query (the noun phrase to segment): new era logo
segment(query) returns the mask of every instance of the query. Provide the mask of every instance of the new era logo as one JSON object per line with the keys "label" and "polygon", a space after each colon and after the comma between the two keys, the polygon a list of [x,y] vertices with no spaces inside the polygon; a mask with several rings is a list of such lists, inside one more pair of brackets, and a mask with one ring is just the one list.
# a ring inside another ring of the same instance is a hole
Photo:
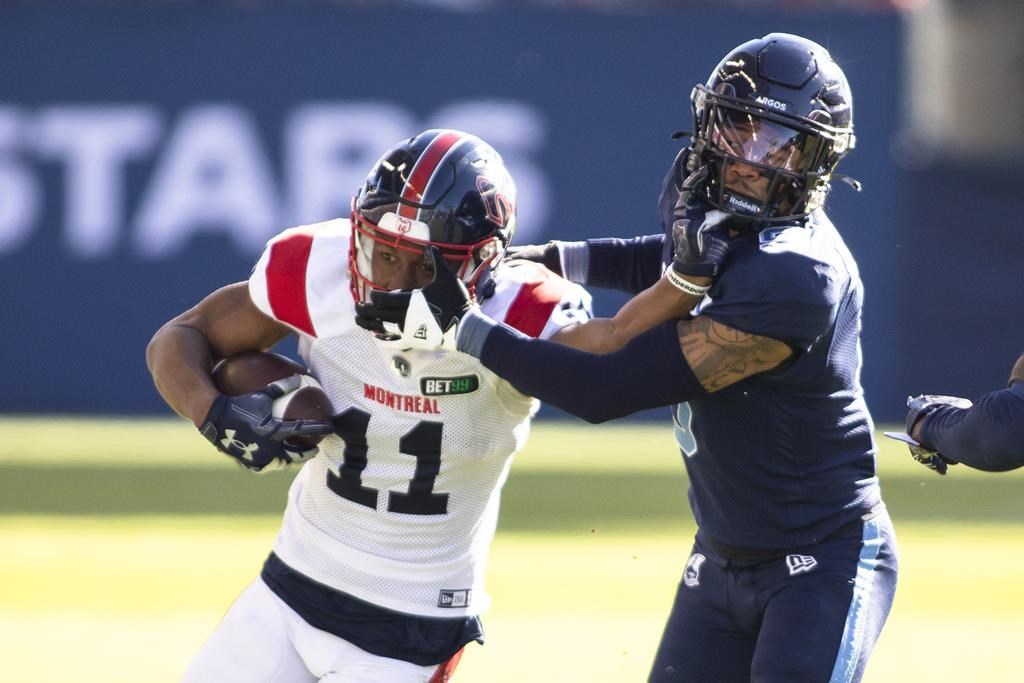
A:
{"label": "new era logo", "polygon": [[688,560],[684,573],[684,583],[687,587],[694,588],[700,585],[700,573],[701,565],[706,561],[706,557],[700,553],[694,553]]}
{"label": "new era logo", "polygon": [[427,327],[425,324],[421,324],[416,330],[412,336],[417,339],[421,339],[425,340],[427,337]]}
{"label": "new era logo", "polygon": [[471,593],[470,589],[449,590],[443,589],[439,594],[438,607],[447,608],[463,608],[469,605]]}
{"label": "new era logo", "polygon": [[790,576],[811,571],[818,565],[817,561],[813,556],[805,555],[792,554],[786,556],[786,562]]}

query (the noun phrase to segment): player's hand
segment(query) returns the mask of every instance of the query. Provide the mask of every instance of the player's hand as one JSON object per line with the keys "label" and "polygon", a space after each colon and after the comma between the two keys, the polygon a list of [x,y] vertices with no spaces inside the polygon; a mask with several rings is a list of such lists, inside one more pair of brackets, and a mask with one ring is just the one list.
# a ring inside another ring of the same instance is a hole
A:
{"label": "player's hand", "polygon": [[932,446],[922,441],[921,428],[921,420],[929,413],[939,408],[947,406],[962,409],[966,409],[972,406],[972,402],[964,398],[940,395],[920,395],[907,398],[906,433],[883,432],[886,436],[906,443],[913,458],[941,475],[945,474],[950,464],[956,464],[956,462],[945,457]]}
{"label": "player's hand", "polygon": [[272,416],[273,400],[299,387],[300,379],[295,376],[279,380],[256,392],[232,397],[220,395],[215,399],[199,430],[219,451],[233,458],[250,470],[259,471],[275,461],[285,464],[307,460],[318,453],[318,447],[304,448],[291,445],[286,441],[292,437],[321,436],[333,433],[332,424],[316,421],[283,421]]}
{"label": "player's hand", "polygon": [[530,261],[542,264],[549,270],[561,276],[563,272],[558,241],[551,241],[543,245],[525,245],[508,247],[505,253],[505,259],[510,260],[517,259]]}
{"label": "player's hand", "polygon": [[908,434],[897,432],[893,432],[885,431],[883,435],[907,444],[910,453],[913,459],[929,468],[941,475],[945,475],[949,464],[956,464],[951,461],[946,460],[941,454],[934,450],[923,446]]}
{"label": "player's hand", "polygon": [[375,333],[383,339],[400,341],[402,347],[429,350],[455,350],[459,321],[474,304],[464,284],[447,266],[436,247],[425,248],[425,253],[433,265],[434,279],[422,289],[397,291],[370,291],[371,302],[356,304],[356,321],[358,325]]}
{"label": "player's hand", "polygon": [[[728,254],[730,239],[729,232],[724,223],[729,214],[716,209],[709,210],[703,203],[694,201],[681,203],[676,205],[672,230],[673,247],[674,251],[672,268],[680,275],[691,278],[698,277],[715,278]],[[686,194],[681,194],[680,198],[681,202]]]}

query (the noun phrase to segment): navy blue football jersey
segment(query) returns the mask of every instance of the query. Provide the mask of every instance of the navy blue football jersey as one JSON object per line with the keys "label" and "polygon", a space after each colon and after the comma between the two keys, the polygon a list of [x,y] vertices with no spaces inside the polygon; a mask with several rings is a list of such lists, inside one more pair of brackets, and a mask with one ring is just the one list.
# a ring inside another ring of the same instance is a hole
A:
{"label": "navy blue football jersey", "polygon": [[855,262],[833,224],[819,210],[804,224],[770,228],[734,245],[725,266],[697,312],[740,331],[781,340],[795,349],[795,355],[780,367],[676,407],[676,433],[690,479],[690,501],[699,527],[715,542],[741,548],[784,549],[816,543],[854,522],[880,504],[872,423],[860,386],[861,353],[859,339],[863,290]]}

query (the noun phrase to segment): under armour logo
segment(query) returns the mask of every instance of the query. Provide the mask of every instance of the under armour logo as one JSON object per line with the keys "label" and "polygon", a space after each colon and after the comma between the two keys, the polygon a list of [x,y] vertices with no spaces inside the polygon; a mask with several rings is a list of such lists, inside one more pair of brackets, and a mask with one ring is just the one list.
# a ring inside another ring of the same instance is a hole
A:
{"label": "under armour logo", "polygon": [[684,571],[684,584],[688,587],[695,587],[699,586],[699,574],[701,566],[705,561],[706,557],[699,553],[695,553],[689,558]]}
{"label": "under armour logo", "polygon": [[817,561],[813,556],[805,555],[792,554],[786,556],[786,562],[790,576],[811,571],[818,565]]}
{"label": "under armour logo", "polygon": [[421,324],[416,330],[413,335],[413,338],[418,339],[425,340],[427,337],[427,327],[425,324]]}
{"label": "under armour logo", "polygon": [[249,462],[253,462],[253,454],[259,450],[258,444],[254,443],[246,443],[235,438],[236,430],[230,429],[225,430],[225,437],[219,441],[225,451],[229,451],[233,448],[237,449],[241,452],[240,459]]}

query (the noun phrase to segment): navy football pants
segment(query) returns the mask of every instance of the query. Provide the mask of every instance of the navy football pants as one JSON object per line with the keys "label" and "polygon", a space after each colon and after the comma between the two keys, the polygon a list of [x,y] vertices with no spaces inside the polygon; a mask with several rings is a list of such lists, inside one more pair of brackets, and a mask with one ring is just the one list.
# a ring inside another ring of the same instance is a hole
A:
{"label": "navy football pants", "polygon": [[888,515],[884,511],[851,534],[794,551],[782,558],[765,561],[730,561],[715,554],[698,534],[648,679],[652,683],[705,682],[712,683],[814,683],[859,681],[890,609],[895,591],[898,565],[894,533]]}

